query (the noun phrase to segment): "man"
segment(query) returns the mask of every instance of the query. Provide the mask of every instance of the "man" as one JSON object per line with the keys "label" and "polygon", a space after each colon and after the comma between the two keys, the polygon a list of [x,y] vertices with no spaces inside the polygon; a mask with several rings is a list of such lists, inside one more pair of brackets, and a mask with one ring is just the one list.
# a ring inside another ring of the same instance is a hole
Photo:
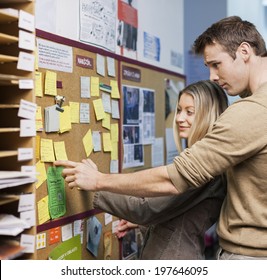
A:
{"label": "man", "polygon": [[267,259],[267,160],[267,57],[264,56],[266,49],[264,41],[254,25],[237,17],[229,17],[214,24],[198,37],[195,43],[196,53],[203,54],[205,63],[210,70],[210,79],[216,82],[232,96],[241,95],[251,95],[232,104],[221,116],[214,126],[212,132],[175,158],[173,164],[128,174],[104,174],[98,171],[95,164],[89,160],[85,160],[81,163],[66,161],[59,161],[54,164],[66,166],[62,173],[70,188],[77,187],[86,190],[102,190],[138,196],[156,196],[182,193],[191,187],[199,187],[211,180],[217,175],[227,172],[228,183],[227,196],[223,204],[217,229],[221,248],[219,259]]}

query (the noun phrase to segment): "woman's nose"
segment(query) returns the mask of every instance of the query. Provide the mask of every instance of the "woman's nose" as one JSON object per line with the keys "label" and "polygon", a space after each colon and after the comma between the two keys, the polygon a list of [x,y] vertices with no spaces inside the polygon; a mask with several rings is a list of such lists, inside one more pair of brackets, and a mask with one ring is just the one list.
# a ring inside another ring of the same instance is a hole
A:
{"label": "woman's nose", "polygon": [[185,120],[185,115],[183,113],[179,113],[178,115],[177,113],[176,120],[178,123],[186,121]]}

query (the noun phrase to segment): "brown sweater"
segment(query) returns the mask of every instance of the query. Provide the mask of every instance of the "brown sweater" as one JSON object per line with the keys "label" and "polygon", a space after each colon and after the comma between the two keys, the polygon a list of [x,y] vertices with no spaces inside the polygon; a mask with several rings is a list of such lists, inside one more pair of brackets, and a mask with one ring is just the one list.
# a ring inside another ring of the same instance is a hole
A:
{"label": "brown sweater", "polygon": [[173,163],[167,166],[169,175],[172,181],[178,190],[183,192],[187,189],[181,189],[181,185],[187,185],[197,187],[201,186],[215,176],[222,173],[227,172],[228,181],[227,196],[222,207],[218,227],[217,229],[221,247],[230,252],[237,254],[253,256],[267,256],[267,83],[264,83],[252,96],[239,100],[230,106],[221,116],[214,126],[213,130],[203,139],[195,144],[191,149],[187,149],[179,156],[175,158]]}

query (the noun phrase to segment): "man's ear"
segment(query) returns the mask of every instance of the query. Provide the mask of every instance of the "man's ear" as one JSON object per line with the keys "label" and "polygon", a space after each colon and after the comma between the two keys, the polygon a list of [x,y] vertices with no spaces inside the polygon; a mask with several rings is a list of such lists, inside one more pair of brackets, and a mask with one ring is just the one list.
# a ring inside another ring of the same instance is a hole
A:
{"label": "man's ear", "polygon": [[252,53],[253,53],[253,50],[250,44],[246,42],[242,42],[238,48],[237,50],[243,58],[245,62],[246,61],[247,61]]}

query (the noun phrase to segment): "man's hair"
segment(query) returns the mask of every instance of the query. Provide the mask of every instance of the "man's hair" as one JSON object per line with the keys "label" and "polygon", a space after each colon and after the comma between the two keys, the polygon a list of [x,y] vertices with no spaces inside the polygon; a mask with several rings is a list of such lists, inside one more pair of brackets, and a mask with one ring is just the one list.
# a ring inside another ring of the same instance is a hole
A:
{"label": "man's hair", "polygon": [[196,54],[203,54],[204,50],[207,45],[212,45],[216,43],[222,46],[227,53],[234,59],[236,58],[236,51],[239,46],[242,42],[246,42],[250,44],[254,51],[257,56],[266,56],[266,46],[264,40],[261,35],[257,30],[254,24],[244,20],[237,16],[230,16],[219,21],[213,24],[196,39],[193,47]]}
{"label": "man's hair", "polygon": [[182,145],[181,140],[179,136],[179,129],[177,123],[176,124],[177,109],[180,99],[183,94],[187,94],[191,95],[194,100],[195,112],[195,118],[190,130],[189,136],[187,140],[187,146],[190,147],[196,142],[202,139],[212,128],[215,122],[218,118],[228,106],[228,100],[227,96],[225,92],[219,85],[214,82],[207,80],[203,80],[189,85],[183,89],[180,93],[178,97],[178,101],[176,107],[176,112],[173,121],[173,129],[175,142],[178,150],[180,153],[182,150]]}

